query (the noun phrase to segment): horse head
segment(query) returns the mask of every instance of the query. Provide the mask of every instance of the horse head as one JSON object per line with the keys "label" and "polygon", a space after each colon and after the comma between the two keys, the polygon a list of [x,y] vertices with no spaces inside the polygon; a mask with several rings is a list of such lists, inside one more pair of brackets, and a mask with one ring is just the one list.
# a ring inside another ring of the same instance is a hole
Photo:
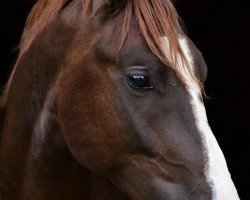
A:
{"label": "horse head", "polygon": [[176,13],[170,1],[159,0],[155,1],[109,1],[97,0],[90,2],[82,22],[83,26],[79,29],[78,33],[65,61],[65,69],[60,77],[58,108],[60,125],[65,143],[78,162],[92,170],[105,175],[132,199],[238,199],[237,192],[230,177],[224,156],[208,124],[204,106],[201,95],[202,85],[206,78],[207,69],[201,53],[183,32],[178,24]]}

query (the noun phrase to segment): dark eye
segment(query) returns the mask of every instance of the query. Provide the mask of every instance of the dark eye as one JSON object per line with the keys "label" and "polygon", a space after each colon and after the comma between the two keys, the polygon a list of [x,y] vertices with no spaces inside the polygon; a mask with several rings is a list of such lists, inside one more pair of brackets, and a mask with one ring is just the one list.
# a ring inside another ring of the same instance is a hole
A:
{"label": "dark eye", "polygon": [[141,75],[138,74],[134,75],[130,75],[128,76],[128,80],[129,86],[135,89],[141,89],[146,90],[153,89],[153,87],[150,82],[148,77],[144,75]]}

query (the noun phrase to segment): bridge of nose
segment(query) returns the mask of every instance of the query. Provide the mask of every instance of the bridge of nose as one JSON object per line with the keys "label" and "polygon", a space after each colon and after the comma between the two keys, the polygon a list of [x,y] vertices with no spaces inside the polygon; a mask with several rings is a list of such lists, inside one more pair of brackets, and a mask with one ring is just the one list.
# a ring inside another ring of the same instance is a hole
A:
{"label": "bridge of nose", "polygon": [[[210,185],[212,189],[212,199],[216,199],[235,200],[239,199],[236,189],[234,185],[227,167],[226,161],[221,149],[220,148],[215,137],[212,132],[210,127],[208,123],[205,108],[203,103],[202,103],[195,85],[189,84],[187,88],[190,98],[191,104],[196,126],[202,138],[203,146],[207,159],[205,175],[205,179]],[[181,38],[180,43],[181,47],[189,62],[190,66],[194,67],[194,63],[191,50],[187,41],[185,38]]]}

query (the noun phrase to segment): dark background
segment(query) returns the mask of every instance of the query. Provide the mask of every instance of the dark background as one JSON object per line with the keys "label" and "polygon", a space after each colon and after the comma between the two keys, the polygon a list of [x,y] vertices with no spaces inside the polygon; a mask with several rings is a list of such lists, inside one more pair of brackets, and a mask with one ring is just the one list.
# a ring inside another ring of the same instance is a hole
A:
{"label": "dark background", "polygon": [[[208,78],[206,82],[206,88],[207,94],[210,98],[206,102],[208,118],[213,131],[224,153],[233,179],[240,195],[241,199],[246,199],[250,198],[250,184],[248,183],[250,170],[250,142],[247,137],[250,133],[250,119],[249,115],[250,111],[250,48],[250,7],[245,0],[230,1],[226,0],[179,0],[177,4],[177,8],[186,26],[187,32],[190,37],[202,52],[206,60],[208,67]],[[35,1],[29,0],[9,0],[0,3],[0,20],[1,25],[0,30],[0,88],[2,89],[5,83],[16,58],[17,53],[16,48],[18,44],[27,14]]]}

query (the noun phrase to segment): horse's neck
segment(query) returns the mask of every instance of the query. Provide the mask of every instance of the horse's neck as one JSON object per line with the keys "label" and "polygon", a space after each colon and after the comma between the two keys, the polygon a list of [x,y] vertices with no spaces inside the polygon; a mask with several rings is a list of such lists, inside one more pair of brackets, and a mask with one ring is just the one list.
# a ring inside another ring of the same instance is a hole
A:
{"label": "horse's neck", "polygon": [[[31,140],[35,123],[42,109],[50,87],[55,80],[67,47],[71,42],[76,31],[76,28],[72,27],[75,23],[73,22],[65,23],[65,17],[63,12],[53,24],[46,29],[33,43],[30,47],[19,59],[14,69],[3,98],[5,112],[4,114],[3,125],[0,143],[0,194],[5,188],[9,189],[9,196],[17,194],[21,193],[26,171],[26,167]],[[54,34],[60,31],[65,32],[65,34]],[[11,199],[10,196],[5,199]],[[75,20],[72,16],[70,19]],[[66,9],[65,12],[70,13]],[[51,41],[53,41],[53,45],[51,45]]]}
{"label": "horse's neck", "polygon": [[[58,72],[61,66],[62,59],[65,55],[66,49],[71,43],[73,37],[76,30],[73,26],[75,22],[70,22],[68,19],[74,20],[74,17],[65,17],[62,12],[62,16],[37,39],[25,54],[18,61],[9,86],[7,100],[5,105],[5,111],[2,135],[0,142],[0,200],[25,199],[86,199],[101,200],[123,199],[124,196],[106,179],[94,175],[89,171],[78,164],[67,149],[60,137],[60,130],[56,114],[56,88],[54,85],[58,77]],[[64,22],[65,18],[69,21],[66,25]],[[73,13],[66,9],[69,15]],[[65,34],[54,34],[63,32]]]}
{"label": "horse's neck", "polygon": [[88,170],[83,168],[75,161],[73,157],[67,149],[63,141],[59,136],[60,132],[57,116],[56,94],[53,88],[49,93],[43,106],[34,124],[33,132],[31,138],[29,147],[27,153],[26,164],[25,162],[26,171],[22,183],[22,196],[28,199],[85,199],[88,197],[89,185],[91,174]]}

